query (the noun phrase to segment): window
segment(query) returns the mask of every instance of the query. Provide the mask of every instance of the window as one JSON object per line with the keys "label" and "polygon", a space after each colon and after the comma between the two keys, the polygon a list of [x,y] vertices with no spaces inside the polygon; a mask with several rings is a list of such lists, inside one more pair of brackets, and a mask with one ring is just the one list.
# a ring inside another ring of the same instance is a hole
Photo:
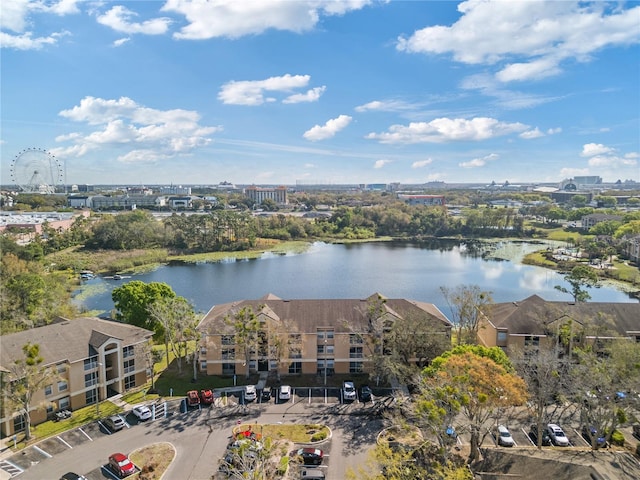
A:
{"label": "window", "polygon": [[132,376],[125,377],[124,384],[125,390],[128,390],[136,386],[135,377],[135,375],[130,375]]}
{"label": "window", "polygon": [[334,337],[334,330],[328,330],[326,333],[326,338],[329,339],[333,339]]}
{"label": "window", "polygon": [[505,343],[507,342],[507,338],[508,332],[506,331],[498,331],[497,334],[497,342],[500,343]]}
{"label": "window", "polygon": [[46,405],[46,410],[47,416],[48,416],[53,413],[54,409],[54,404],[50,404]]}
{"label": "window", "polygon": [[540,338],[539,336],[525,336],[524,341],[525,347],[537,347],[539,346]]}
{"label": "window", "polygon": [[204,360],[200,362],[200,370],[201,370],[205,371],[207,368],[207,362],[208,361]]}
{"label": "window", "polygon": [[327,345],[326,348],[326,353],[329,354],[333,355],[334,353],[334,346],[332,345]]}
{"label": "window", "polygon": [[291,347],[289,351],[289,358],[295,359],[302,358],[302,356],[301,349],[298,347]]}
{"label": "window", "polygon": [[20,432],[25,430],[26,426],[24,415],[19,415],[15,417],[14,418],[14,432]]}
{"label": "window", "polygon": [[200,351],[200,355],[202,356],[206,356],[207,351],[206,347],[202,346],[201,345]]}
{"label": "window", "polygon": [[96,403],[96,395],[97,393],[96,389],[90,389],[92,390],[88,390],[85,394],[85,402],[87,405],[91,404]]}
{"label": "window", "polygon": [[94,356],[84,360],[84,370],[86,371],[95,369],[98,365],[97,356]]}
{"label": "window", "polygon": [[68,389],[68,385],[67,381],[59,381],[57,385],[58,391],[58,392],[62,392],[67,390]]}
{"label": "window", "polygon": [[350,347],[350,358],[363,358],[363,347],[352,347],[354,346]]}
{"label": "window", "polygon": [[363,343],[363,339],[361,335],[357,334],[350,334],[349,337],[349,343],[352,344],[361,344]]}
{"label": "window", "polygon": [[324,352],[324,347],[326,346],[322,345],[317,345],[317,353],[319,354],[323,354]]}
{"label": "window", "polygon": [[231,375],[235,374],[235,364],[233,363],[223,363],[222,366],[222,374],[225,375]]}
{"label": "window", "polygon": [[96,385],[98,381],[98,376],[97,372],[90,372],[92,373],[85,374],[85,387],[90,387]]}
{"label": "window", "polygon": [[133,359],[131,360],[126,360],[124,363],[124,372],[125,374],[129,373],[133,373],[135,370],[135,360]]}
{"label": "window", "polygon": [[63,397],[65,398],[60,399],[58,405],[59,403],[59,409],[68,409],[70,406],[70,398],[68,397]]}
{"label": "window", "polygon": [[44,391],[45,389],[45,395],[48,396],[52,395],[52,385],[46,385]]}
{"label": "window", "polygon": [[222,345],[233,345],[235,344],[235,340],[234,335],[222,335],[222,337],[221,342],[222,340]]}
{"label": "window", "polygon": [[123,348],[123,357],[125,358],[129,357],[134,356],[134,346],[128,346]]}
{"label": "window", "polygon": [[224,360],[231,360],[235,359],[235,349],[233,348],[227,348],[222,350],[222,357],[220,357]]}
{"label": "window", "polygon": [[349,372],[352,373],[362,373],[363,371],[363,362],[350,362],[350,367]]}
{"label": "window", "polygon": [[302,371],[302,362],[292,362],[289,364],[289,368],[288,370],[289,374],[300,374]]}
{"label": "window", "polygon": [[62,374],[66,373],[66,364],[64,363],[59,363],[61,364],[57,364],[56,368],[58,374]]}
{"label": "window", "polygon": [[334,330],[318,330],[317,332],[317,336],[318,340],[333,339],[334,337]]}

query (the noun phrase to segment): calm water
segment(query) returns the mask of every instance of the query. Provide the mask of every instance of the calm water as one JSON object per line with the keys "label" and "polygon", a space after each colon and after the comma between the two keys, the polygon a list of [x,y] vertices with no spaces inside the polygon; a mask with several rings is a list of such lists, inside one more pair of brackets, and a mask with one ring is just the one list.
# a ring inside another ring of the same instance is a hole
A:
{"label": "calm water", "polygon": [[[495,302],[518,301],[536,293],[546,300],[570,301],[571,297],[554,289],[555,284],[568,287],[561,275],[554,271],[505,260],[486,260],[475,247],[457,243],[438,242],[430,245],[375,243],[344,245],[314,244],[305,254],[265,255],[261,259],[160,267],[154,271],[117,280],[98,278],[86,282],[92,295],[77,296],[77,301],[85,310],[107,312],[113,308],[111,290],[129,281],[162,282],[169,284],[177,294],[191,300],[197,311],[206,312],[214,305],[237,300],[258,298],[270,293],[284,299],[341,298],[364,298],[376,292],[391,298],[405,298],[433,303],[449,316],[450,312],[440,290],[441,286],[452,287],[475,284],[487,291],[491,291]],[[596,289],[590,289],[591,301],[614,302],[637,302],[632,297],[611,285]],[[503,246],[509,259],[542,247],[528,244],[514,244],[506,242]]]}

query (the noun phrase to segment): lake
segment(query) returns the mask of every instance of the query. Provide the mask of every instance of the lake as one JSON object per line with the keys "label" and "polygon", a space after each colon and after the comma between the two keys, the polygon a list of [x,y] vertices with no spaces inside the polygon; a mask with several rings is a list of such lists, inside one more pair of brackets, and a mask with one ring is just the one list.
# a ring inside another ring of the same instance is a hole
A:
{"label": "lake", "polygon": [[[346,298],[365,298],[376,292],[390,298],[404,298],[432,303],[449,316],[450,311],[440,290],[441,286],[453,288],[459,285],[479,285],[482,290],[491,292],[495,302],[519,301],[535,293],[549,301],[572,301],[571,297],[555,289],[556,285],[569,286],[560,274],[552,270],[522,264],[518,261],[528,252],[541,249],[544,245],[519,242],[505,242],[494,244],[468,243],[453,241],[435,241],[424,244],[381,242],[350,244],[337,244],[315,243],[304,253],[277,255],[268,253],[257,259],[237,261],[233,259],[217,263],[182,264],[161,266],[153,271],[116,280],[98,277],[85,282],[85,292],[79,291],[74,301],[82,308],[93,313],[103,314],[114,308],[110,291],[130,280],[167,283],[179,295],[189,300],[199,312],[206,312],[214,305],[244,299],[255,299],[271,293],[283,299]],[[639,301],[611,284],[589,290],[592,302],[635,302]]]}

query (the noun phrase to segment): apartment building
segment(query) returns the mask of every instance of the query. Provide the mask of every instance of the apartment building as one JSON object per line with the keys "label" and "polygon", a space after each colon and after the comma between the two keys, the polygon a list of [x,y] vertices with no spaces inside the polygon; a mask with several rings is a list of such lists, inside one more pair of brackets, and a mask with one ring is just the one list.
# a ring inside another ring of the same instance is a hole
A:
{"label": "apartment building", "polygon": [[[23,346],[28,343],[40,345],[40,355],[44,360],[41,366],[53,369],[57,377],[41,391],[34,395],[30,414],[32,424],[36,425],[46,420],[59,410],[73,410],[92,404],[146,383],[149,365],[145,353],[153,332],[134,326],[114,321],[95,318],[78,318],[73,320],[62,319],[52,324],[0,337],[0,368],[4,370],[2,391],[11,388],[11,368],[17,359],[24,359]],[[5,436],[24,430],[24,417],[18,412],[5,411],[7,405],[3,398],[3,409],[0,413],[0,433]]]}
{"label": "apartment building", "polygon": [[488,347],[499,346],[509,355],[515,352],[556,347],[562,329],[569,329],[572,346],[590,346],[598,350],[606,346],[609,342],[624,339],[640,343],[640,303],[621,303],[587,302],[571,303],[545,300],[537,295],[533,295],[521,301],[493,304],[488,315],[482,318],[478,332],[478,343]]}
{"label": "apartment building", "polygon": [[[200,351],[200,372],[210,375],[231,375],[258,372],[277,372],[281,375],[308,374],[326,375],[371,372],[372,349],[376,335],[383,335],[397,319],[410,318],[422,323],[429,334],[443,336],[446,345],[450,344],[452,324],[434,304],[402,299],[387,299],[377,294],[364,299],[337,299],[285,300],[271,294],[260,299],[240,301],[214,306],[200,322],[198,329],[201,334]],[[233,324],[241,313],[254,315],[260,326],[256,341],[246,349],[247,345],[240,339],[241,334]],[[382,326],[377,330],[374,325]]]}
{"label": "apartment building", "polygon": [[261,204],[266,199],[272,200],[279,205],[287,205],[288,203],[287,186],[279,186],[274,188],[258,187],[253,185],[245,188],[244,192],[246,196],[257,204]]}

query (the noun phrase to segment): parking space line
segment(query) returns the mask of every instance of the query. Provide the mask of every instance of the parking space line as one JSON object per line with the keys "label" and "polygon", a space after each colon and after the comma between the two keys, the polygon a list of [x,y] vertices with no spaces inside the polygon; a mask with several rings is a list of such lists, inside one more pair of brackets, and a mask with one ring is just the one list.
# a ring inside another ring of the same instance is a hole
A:
{"label": "parking space line", "polygon": [[16,476],[19,475],[24,472],[24,469],[13,463],[8,460],[4,460],[0,461],[0,468],[1,468],[9,474],[11,478]]}
{"label": "parking space line", "polygon": [[91,441],[93,441],[93,440],[82,428],[78,428],[78,430],[82,433]]}
{"label": "parking space line", "polygon": [[40,452],[40,453],[48,458],[52,458],[52,455],[48,453],[42,449],[35,445],[33,447],[36,451]]}
{"label": "parking space line", "polygon": [[73,447],[63,439],[59,436],[56,436],[56,438],[70,449],[74,448]]}

